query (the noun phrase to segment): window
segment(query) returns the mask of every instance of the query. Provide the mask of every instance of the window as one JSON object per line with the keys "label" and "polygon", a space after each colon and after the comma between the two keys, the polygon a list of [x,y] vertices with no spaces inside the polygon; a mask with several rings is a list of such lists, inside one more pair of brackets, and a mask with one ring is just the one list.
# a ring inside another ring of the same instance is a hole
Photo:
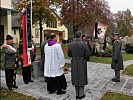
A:
{"label": "window", "polygon": [[55,21],[54,26],[55,24],[55,28],[57,28],[57,21]]}
{"label": "window", "polygon": [[48,25],[45,25],[49,28],[57,28],[57,21],[47,21],[46,24]]}
{"label": "window", "polygon": [[39,38],[39,29],[35,29],[35,38]]}
{"label": "window", "polygon": [[16,30],[14,30],[14,35],[16,35]]}

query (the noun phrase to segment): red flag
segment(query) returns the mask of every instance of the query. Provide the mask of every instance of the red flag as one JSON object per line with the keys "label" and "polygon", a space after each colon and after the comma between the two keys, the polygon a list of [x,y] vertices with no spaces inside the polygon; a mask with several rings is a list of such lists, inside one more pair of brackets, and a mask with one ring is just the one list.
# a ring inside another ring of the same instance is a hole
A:
{"label": "red flag", "polygon": [[26,15],[27,14],[23,13],[22,18],[22,34],[23,38],[22,36],[23,40],[23,66],[28,66],[28,60],[27,47],[27,42],[26,29]]}

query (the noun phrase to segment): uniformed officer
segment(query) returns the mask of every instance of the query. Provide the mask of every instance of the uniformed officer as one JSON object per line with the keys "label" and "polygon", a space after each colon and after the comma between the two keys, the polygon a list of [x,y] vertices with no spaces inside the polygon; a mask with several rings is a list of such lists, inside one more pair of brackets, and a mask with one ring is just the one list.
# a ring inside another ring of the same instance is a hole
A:
{"label": "uniformed officer", "polygon": [[71,75],[72,85],[76,86],[75,87],[76,95],[76,99],[82,99],[86,96],[84,90],[84,86],[88,84],[87,73],[87,60],[89,60],[90,56],[89,47],[88,49],[87,43],[86,43],[81,40],[81,36],[82,32],[78,31],[76,34],[76,38],[74,42],[73,40],[73,42],[69,44],[67,54],[68,52],[68,56],[72,58],[71,65]]}
{"label": "uniformed officer", "polygon": [[[23,65],[21,62],[22,66],[22,70],[23,80],[25,84],[29,84],[29,82],[31,83],[35,83],[34,82],[31,78],[32,64],[28,66],[23,66]],[[32,39],[32,50],[30,52],[31,59],[31,63],[33,63],[35,61],[36,55],[36,47],[34,42]],[[33,37],[32,36],[32,38],[33,38]]]}
{"label": "uniformed officer", "polygon": [[7,43],[3,45],[4,57],[5,70],[6,82],[7,85],[9,90],[11,91],[13,88],[18,88],[16,85],[16,80],[15,82],[16,78],[16,70],[18,66],[18,63],[17,50],[14,43],[13,42],[13,37],[9,35],[7,35],[6,38]]}
{"label": "uniformed officer", "polygon": [[122,51],[121,53],[122,49],[122,43],[120,39],[119,33],[114,33],[114,39],[112,53],[112,61],[111,68],[115,70],[115,77],[111,80],[114,82],[120,82],[120,70],[123,70],[123,62]]}

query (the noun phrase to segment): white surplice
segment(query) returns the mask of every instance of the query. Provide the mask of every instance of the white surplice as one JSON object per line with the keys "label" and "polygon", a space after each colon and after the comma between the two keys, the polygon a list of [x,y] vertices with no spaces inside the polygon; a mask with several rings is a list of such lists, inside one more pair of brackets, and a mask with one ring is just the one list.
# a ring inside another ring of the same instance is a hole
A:
{"label": "white surplice", "polygon": [[45,58],[44,71],[44,76],[49,77],[53,77],[60,76],[64,73],[63,68],[65,64],[65,61],[63,52],[60,44],[58,43],[57,43],[52,46],[48,46],[48,42],[45,46],[44,50],[45,54]]}

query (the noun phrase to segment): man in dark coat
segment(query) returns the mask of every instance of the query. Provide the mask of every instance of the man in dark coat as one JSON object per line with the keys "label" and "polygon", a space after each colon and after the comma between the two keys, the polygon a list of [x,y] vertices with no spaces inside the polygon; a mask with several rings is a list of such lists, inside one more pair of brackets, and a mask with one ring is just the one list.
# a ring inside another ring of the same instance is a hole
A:
{"label": "man in dark coat", "polygon": [[71,57],[72,57],[71,66],[71,75],[72,85],[76,86],[75,87],[76,93],[76,97],[77,99],[81,99],[85,97],[84,89],[84,85],[87,85],[88,84],[87,75],[87,61],[90,56],[89,47],[88,49],[87,43],[83,42],[81,39],[81,34],[82,34],[81,32],[77,32],[76,34],[76,38],[74,42],[70,43],[69,47],[68,48],[68,56]]}
{"label": "man in dark coat", "polygon": [[44,40],[41,44],[41,60],[42,66],[41,64],[42,68],[43,72],[44,70],[44,56],[45,56],[44,52],[44,48],[46,44],[47,44],[49,39],[49,35],[47,34],[44,35]]}
{"label": "man in dark coat", "polygon": [[120,39],[119,38],[119,33],[115,33],[114,36],[114,40],[112,52],[112,61],[111,68],[115,70],[115,77],[111,80],[114,82],[120,82],[120,70],[123,70],[123,59],[121,49],[122,51],[122,43]]}
{"label": "man in dark coat", "polygon": [[3,45],[4,57],[5,58],[4,61],[5,65],[5,69],[6,83],[8,87],[8,88],[10,91],[14,88],[18,88],[16,85],[16,80],[15,82],[16,78],[16,71],[18,64],[17,59],[18,61],[17,56],[17,50],[13,42],[13,37],[9,35],[7,35],[6,38],[7,43]]}
{"label": "man in dark coat", "polygon": [[92,42],[89,36],[87,36],[87,44],[90,52],[92,55]]}
{"label": "man in dark coat", "polygon": [[84,42],[88,42],[86,40],[86,36],[84,35],[82,35],[82,41]]}
{"label": "man in dark coat", "polygon": [[[44,65],[45,57],[44,48],[46,44],[47,44],[49,39],[49,35],[47,34],[44,35],[44,40],[41,44],[41,67],[43,72],[44,70]],[[47,82],[47,77],[43,77],[45,78],[45,82]]]}
{"label": "man in dark coat", "polygon": [[[29,84],[30,81],[30,83],[34,83],[34,82],[31,78],[31,73],[33,66],[32,68],[32,64],[31,65],[27,66],[23,66],[23,62],[21,62],[22,66],[22,70],[23,80],[25,84]],[[32,41],[32,50],[30,51],[31,63],[32,63],[35,61],[36,55],[36,46],[33,40]],[[33,37],[32,36],[32,38],[33,38]]]}

